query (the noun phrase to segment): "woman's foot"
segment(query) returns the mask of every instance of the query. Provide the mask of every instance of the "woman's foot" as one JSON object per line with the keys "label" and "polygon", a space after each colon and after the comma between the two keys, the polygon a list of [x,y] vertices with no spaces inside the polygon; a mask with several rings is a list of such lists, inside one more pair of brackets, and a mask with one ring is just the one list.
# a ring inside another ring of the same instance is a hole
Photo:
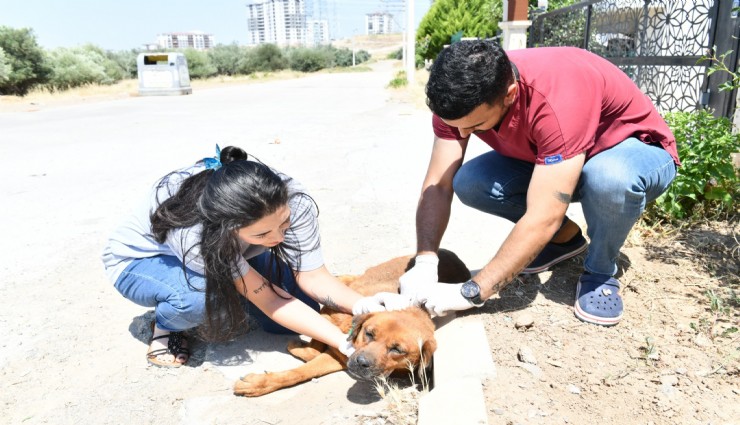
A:
{"label": "woman's foot", "polygon": [[190,353],[188,346],[188,342],[182,332],[172,332],[160,329],[154,324],[153,331],[147,356],[147,360],[152,364],[163,367],[179,367],[188,361]]}

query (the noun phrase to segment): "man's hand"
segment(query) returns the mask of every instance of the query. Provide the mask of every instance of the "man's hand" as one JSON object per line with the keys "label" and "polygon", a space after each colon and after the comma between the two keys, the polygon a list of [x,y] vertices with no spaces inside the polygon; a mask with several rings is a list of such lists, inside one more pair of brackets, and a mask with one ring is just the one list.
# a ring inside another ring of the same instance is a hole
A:
{"label": "man's hand", "polygon": [[355,315],[383,311],[401,310],[414,305],[413,301],[409,295],[404,295],[387,292],[381,292],[372,296],[360,298],[352,307],[352,313]]}
{"label": "man's hand", "polygon": [[462,296],[461,291],[462,283],[458,284],[435,283],[424,286],[418,294],[418,300],[432,316],[443,316],[452,311],[466,310],[475,306],[470,301]]}
{"label": "man's hand", "polygon": [[355,351],[352,341],[350,341],[350,337],[346,335],[345,335],[343,339],[338,342],[338,350],[343,354],[348,357],[352,355]]}
{"label": "man's hand", "polygon": [[436,255],[428,254],[423,255],[418,255],[415,260],[415,265],[399,278],[400,286],[400,293],[409,296],[414,301],[418,303],[419,299],[418,294],[425,289],[426,285],[435,284],[438,280],[438,267],[439,259]]}

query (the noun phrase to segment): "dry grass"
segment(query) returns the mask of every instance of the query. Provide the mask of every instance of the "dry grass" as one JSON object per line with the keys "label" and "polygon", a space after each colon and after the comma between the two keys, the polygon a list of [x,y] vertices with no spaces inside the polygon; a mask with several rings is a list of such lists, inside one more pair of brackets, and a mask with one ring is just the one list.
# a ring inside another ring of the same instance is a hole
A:
{"label": "dry grass", "polygon": [[[430,391],[430,378],[427,374],[427,367],[429,359],[425,359],[422,357],[420,361],[420,366],[416,369],[410,363],[408,366],[410,381],[410,385],[402,387],[398,384],[384,377],[377,380],[375,387],[379,394],[386,401],[386,408],[384,412],[373,419],[383,424],[404,425],[415,425],[418,420],[418,416],[419,402],[422,396],[426,394]],[[422,341],[419,341],[419,351],[422,352]],[[415,382],[418,376],[419,382]]]}
{"label": "dry grass", "polygon": [[[17,112],[22,111],[31,112],[44,108],[96,101],[119,99],[138,96],[138,79],[128,79],[109,85],[88,85],[59,92],[52,92],[39,88],[34,89],[26,97],[14,96],[0,96],[0,112]],[[229,76],[217,76],[212,78],[191,80],[191,87],[195,90],[199,90],[232,85],[239,85],[300,78],[307,74],[290,70],[284,70],[277,72],[257,72],[249,75]],[[365,72],[371,70],[368,66],[359,66],[352,68],[337,68],[318,71],[327,73],[342,72]]]}
{"label": "dry grass", "polygon": [[333,47],[353,49],[353,47],[358,50],[364,50],[370,53],[373,57],[384,58],[390,53],[395,51],[402,47],[403,43],[403,34],[397,33],[398,34],[376,35],[357,35],[346,39],[338,40],[332,43]]}

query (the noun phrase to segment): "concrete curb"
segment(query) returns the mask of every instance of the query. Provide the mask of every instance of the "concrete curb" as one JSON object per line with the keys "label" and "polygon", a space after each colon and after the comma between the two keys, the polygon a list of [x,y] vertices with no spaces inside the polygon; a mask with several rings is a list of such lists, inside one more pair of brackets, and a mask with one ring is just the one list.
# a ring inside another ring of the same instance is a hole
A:
{"label": "concrete curb", "polygon": [[436,319],[438,329],[435,333],[438,345],[434,358],[434,388],[419,401],[418,425],[429,425],[445,423],[464,424],[488,424],[486,407],[482,386],[482,379],[496,377],[496,369],[483,325],[481,321],[471,316],[456,319],[452,316],[448,318]]}

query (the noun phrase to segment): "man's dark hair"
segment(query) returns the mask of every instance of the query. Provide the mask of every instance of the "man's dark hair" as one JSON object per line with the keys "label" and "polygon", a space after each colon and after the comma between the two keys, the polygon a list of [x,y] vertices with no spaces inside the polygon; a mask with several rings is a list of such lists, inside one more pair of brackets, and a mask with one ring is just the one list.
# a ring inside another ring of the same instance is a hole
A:
{"label": "man's dark hair", "polygon": [[467,115],[477,107],[484,103],[493,104],[504,97],[514,77],[511,64],[505,52],[496,42],[483,40],[469,40],[455,43],[441,51],[432,65],[428,82],[426,86],[427,104],[433,113],[444,119],[458,119]]}

